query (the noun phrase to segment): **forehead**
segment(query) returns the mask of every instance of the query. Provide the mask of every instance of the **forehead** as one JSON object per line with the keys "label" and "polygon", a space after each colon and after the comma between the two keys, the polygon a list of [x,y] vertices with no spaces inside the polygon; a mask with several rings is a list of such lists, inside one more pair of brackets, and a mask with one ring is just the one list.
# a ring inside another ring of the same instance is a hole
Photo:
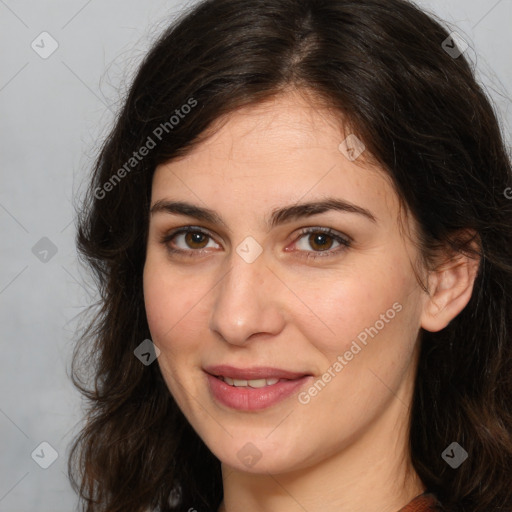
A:
{"label": "forehead", "polygon": [[[253,164],[255,155],[265,159],[282,158],[288,152],[286,158],[300,160],[299,153],[306,151],[310,152],[314,149],[336,149],[350,132],[341,120],[341,114],[328,107],[324,100],[314,97],[309,93],[292,90],[271,97],[259,103],[249,105],[216,119],[207,130],[208,138],[193,151],[194,155],[203,158],[224,156],[235,162]],[[363,160],[363,154],[359,160]]]}
{"label": "forehead", "polygon": [[334,195],[374,211],[377,217],[392,217],[398,215],[398,198],[387,173],[373,164],[364,152],[352,162],[339,147],[350,134],[349,130],[332,111],[298,93],[282,94],[262,103],[242,108],[216,121],[209,130],[212,134],[185,156],[158,166],[154,173],[152,203],[170,196],[207,203],[209,208],[220,210],[228,208],[261,213],[269,208]]}

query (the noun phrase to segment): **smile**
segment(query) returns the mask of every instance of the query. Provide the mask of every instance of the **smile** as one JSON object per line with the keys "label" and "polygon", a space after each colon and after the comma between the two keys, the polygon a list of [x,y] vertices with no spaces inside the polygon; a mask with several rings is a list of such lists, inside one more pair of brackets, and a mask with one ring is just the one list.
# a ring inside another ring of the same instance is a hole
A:
{"label": "smile", "polygon": [[292,396],[299,392],[306,386],[310,384],[314,377],[310,375],[304,375],[298,378],[292,379],[265,378],[255,379],[234,379],[230,377],[224,377],[220,375],[213,375],[205,372],[210,396],[214,402],[219,405],[240,411],[259,411],[270,407]]}
{"label": "smile", "polygon": [[242,387],[261,388],[274,385],[279,382],[287,379],[279,379],[275,378],[246,380],[240,379],[235,379],[228,377],[218,376],[218,378],[222,380],[231,386],[238,387]]}

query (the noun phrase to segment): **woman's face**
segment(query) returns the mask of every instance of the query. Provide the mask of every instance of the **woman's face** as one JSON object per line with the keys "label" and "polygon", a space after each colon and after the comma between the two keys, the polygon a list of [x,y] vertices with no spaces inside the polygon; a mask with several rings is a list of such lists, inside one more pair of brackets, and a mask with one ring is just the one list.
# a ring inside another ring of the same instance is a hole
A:
{"label": "woman's face", "polygon": [[[398,198],[384,172],[363,163],[365,153],[342,151],[346,136],[326,112],[314,108],[295,93],[287,93],[267,103],[237,111],[217,133],[184,158],[157,167],[152,186],[151,213],[144,277],[145,306],[153,342],[161,351],[157,361],[170,391],[194,429],[220,461],[240,471],[277,473],[304,468],[357,446],[363,440],[379,448],[384,440],[406,434],[404,429],[414,382],[418,335],[425,299],[411,268],[419,254],[398,226]],[[258,379],[250,386],[234,387],[205,372],[228,374],[233,370],[211,370],[218,365],[231,365],[251,377],[272,376],[270,371],[250,373],[246,369],[266,367],[295,373],[277,384]],[[302,206],[329,201],[324,208]],[[170,203],[190,204],[188,212]],[[172,233],[192,226],[195,233]]]}

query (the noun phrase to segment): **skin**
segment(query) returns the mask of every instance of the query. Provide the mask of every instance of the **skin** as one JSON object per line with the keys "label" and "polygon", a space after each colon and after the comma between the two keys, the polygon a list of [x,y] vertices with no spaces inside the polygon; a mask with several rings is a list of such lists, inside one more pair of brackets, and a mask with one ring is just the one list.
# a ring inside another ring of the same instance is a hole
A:
{"label": "skin", "polygon": [[[416,226],[410,215],[404,220],[405,234],[399,228],[398,198],[385,171],[366,162],[365,153],[352,162],[337,148],[347,135],[336,120],[297,91],[288,91],[267,102],[243,108],[229,115],[215,133],[185,157],[158,166],[153,179],[151,205],[161,200],[185,201],[216,211],[223,221],[216,224],[162,211],[151,215],[144,272],[145,305],[152,339],[161,351],[158,362],[169,389],[192,426],[222,464],[224,499],[219,512],[258,512],[276,510],[283,512],[391,512],[399,510],[426,489],[411,466],[408,450],[409,415],[419,347],[419,329],[440,330],[465,307],[471,295],[476,268],[463,258],[448,260],[434,272],[424,271],[431,295],[420,289],[411,265],[419,265],[419,253],[409,237],[414,237]],[[314,374],[316,381],[346,352],[359,334],[376,323],[396,302],[403,306],[310,402],[302,405],[295,395],[263,411],[241,412],[221,405],[211,397],[203,366],[224,363],[239,367],[268,366]],[[359,214],[331,210],[314,216],[297,218],[269,229],[264,220],[274,209],[329,197],[343,199],[372,212],[376,223]],[[351,246],[344,248],[330,236],[319,240],[299,229],[325,227],[352,238]],[[255,238],[263,252],[250,264],[235,251],[247,236]],[[178,235],[166,245],[160,240],[174,229],[185,226],[199,227],[209,236],[194,238]],[[250,441],[262,456],[253,466],[244,465],[236,454]],[[180,248],[191,256],[170,253],[168,248]],[[321,254],[315,259],[304,257],[312,253]]]}

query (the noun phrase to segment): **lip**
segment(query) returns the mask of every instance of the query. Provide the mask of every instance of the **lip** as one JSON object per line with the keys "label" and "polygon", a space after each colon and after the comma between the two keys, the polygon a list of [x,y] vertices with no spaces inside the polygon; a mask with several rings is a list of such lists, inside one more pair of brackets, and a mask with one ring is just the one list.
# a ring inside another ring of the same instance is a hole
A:
{"label": "lip", "polygon": [[304,372],[294,372],[277,368],[267,367],[237,368],[229,365],[217,365],[203,368],[207,373],[214,376],[219,376],[230,377],[234,379],[247,380],[269,378],[273,378],[295,380],[305,376],[310,376],[311,374]]}
{"label": "lip", "polygon": [[[313,379],[313,375],[303,375],[281,370],[273,369],[281,375],[285,373],[289,376],[296,376],[292,379],[279,381],[275,384],[261,388],[241,387],[231,386],[216,376],[205,371],[205,374],[207,378],[209,390],[213,399],[222,405],[235,410],[244,411],[259,411],[270,407],[284,400],[297,392],[303,387],[309,384]],[[259,368],[253,368],[250,379],[262,378],[266,377],[271,378],[269,374],[271,369]],[[243,375],[248,375],[247,370],[243,370]],[[288,378],[277,376],[273,378]]]}

